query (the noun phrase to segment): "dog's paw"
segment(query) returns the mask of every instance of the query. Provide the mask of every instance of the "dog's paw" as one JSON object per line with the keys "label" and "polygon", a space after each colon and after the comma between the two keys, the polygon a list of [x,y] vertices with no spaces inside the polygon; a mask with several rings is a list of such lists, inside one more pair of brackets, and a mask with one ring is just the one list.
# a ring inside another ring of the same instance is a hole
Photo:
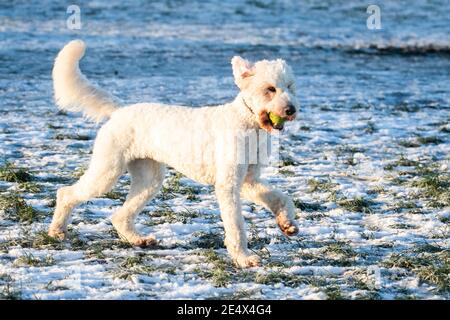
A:
{"label": "dog's paw", "polygon": [[236,260],[236,264],[240,267],[245,268],[252,267],[256,267],[261,265],[261,260],[259,256],[255,255],[240,255]]}
{"label": "dog's paw", "polygon": [[67,230],[62,229],[58,228],[54,228],[50,227],[48,231],[48,235],[53,238],[60,240],[64,240],[67,236]]}
{"label": "dog's paw", "polygon": [[281,231],[287,236],[293,236],[297,234],[298,234],[299,230],[295,222],[289,220],[281,221],[277,219],[277,223]]}
{"label": "dog's paw", "polygon": [[154,246],[158,245],[157,244],[157,240],[152,236],[148,236],[146,237],[142,237],[138,238],[135,240],[131,241],[131,244],[135,246],[138,246],[142,248],[146,248]]}

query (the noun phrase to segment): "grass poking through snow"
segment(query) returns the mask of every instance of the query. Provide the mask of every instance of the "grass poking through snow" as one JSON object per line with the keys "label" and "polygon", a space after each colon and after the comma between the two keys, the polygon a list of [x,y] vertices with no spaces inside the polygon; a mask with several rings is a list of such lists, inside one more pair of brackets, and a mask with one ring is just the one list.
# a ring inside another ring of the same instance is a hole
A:
{"label": "grass poking through snow", "polygon": [[33,177],[26,169],[17,167],[13,164],[9,162],[5,162],[0,168],[0,180],[11,182],[21,183],[30,182],[33,178]]}
{"label": "grass poking through snow", "polygon": [[6,219],[23,223],[30,223],[36,220],[40,217],[40,213],[31,206],[27,204],[25,200],[17,193],[11,192],[12,193],[0,194],[0,211]]}

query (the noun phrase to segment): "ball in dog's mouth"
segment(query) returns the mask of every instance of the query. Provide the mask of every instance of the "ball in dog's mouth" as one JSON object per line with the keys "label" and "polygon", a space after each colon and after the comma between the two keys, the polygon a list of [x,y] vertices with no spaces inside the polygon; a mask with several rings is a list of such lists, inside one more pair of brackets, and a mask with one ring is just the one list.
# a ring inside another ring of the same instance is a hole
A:
{"label": "ball in dog's mouth", "polygon": [[284,125],[285,121],[290,121],[294,120],[295,116],[295,115],[284,117],[279,116],[271,112],[266,112],[264,111],[259,114],[259,120],[261,127],[269,132],[270,132],[275,129],[280,131],[284,129]]}
{"label": "ball in dog's mouth", "polygon": [[286,118],[280,116],[272,112],[269,112],[268,115],[269,120],[271,125],[274,129],[281,130],[284,128],[284,123],[286,120]]}

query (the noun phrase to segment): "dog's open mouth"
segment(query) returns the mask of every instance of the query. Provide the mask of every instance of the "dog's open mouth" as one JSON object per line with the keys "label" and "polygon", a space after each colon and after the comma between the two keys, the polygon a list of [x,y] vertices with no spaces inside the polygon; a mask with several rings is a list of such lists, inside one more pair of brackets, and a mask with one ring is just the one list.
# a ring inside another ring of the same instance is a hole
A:
{"label": "dog's open mouth", "polygon": [[286,119],[277,116],[273,117],[274,116],[270,117],[268,112],[261,112],[259,116],[260,124],[261,127],[269,132],[270,132],[275,129],[281,131],[284,127],[284,123]]}
{"label": "dog's open mouth", "polygon": [[259,114],[259,120],[261,128],[262,128],[270,132],[273,130],[277,130],[280,131],[284,129],[284,125],[286,121],[291,121],[295,119],[295,115],[292,115],[284,117],[279,116],[275,114],[271,114],[267,112],[264,111]]}
{"label": "dog's open mouth", "polygon": [[270,126],[274,129],[282,131],[284,127],[284,122],[287,120],[284,118],[279,117],[280,120],[277,121],[268,115],[269,120],[270,124]]}

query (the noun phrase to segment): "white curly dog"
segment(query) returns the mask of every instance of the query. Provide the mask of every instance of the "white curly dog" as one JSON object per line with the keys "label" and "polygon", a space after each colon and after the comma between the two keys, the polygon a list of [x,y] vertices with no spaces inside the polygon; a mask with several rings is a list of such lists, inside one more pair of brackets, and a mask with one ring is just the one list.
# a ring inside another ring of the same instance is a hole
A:
{"label": "white curly dog", "polygon": [[[123,205],[112,217],[112,223],[123,240],[138,246],[148,246],[156,244],[154,236],[142,236],[135,229],[135,218],[146,204],[161,189],[166,165],[201,183],[214,185],[225,230],[225,245],[232,259],[238,266],[247,267],[260,265],[260,258],[248,250],[244,221],[241,211],[241,196],[272,211],[282,232],[289,236],[297,234],[298,228],[295,222],[294,204],[290,198],[260,179],[260,169],[263,164],[236,161],[237,137],[241,131],[254,130],[273,133],[283,129],[283,124],[273,123],[267,113],[271,112],[288,120],[295,119],[297,107],[294,78],[291,68],[281,59],[271,61],[263,60],[253,64],[235,55],[231,61],[235,83],[241,91],[232,102],[220,106],[196,108],[150,103],[135,104],[120,108],[116,99],[90,83],[79,71],[79,61],[85,53],[85,44],[79,39],[68,43],[59,53],[55,61],[53,75],[56,103],[62,110],[81,111],[87,117],[97,121],[108,119],[99,131],[94,145],[92,158],[89,167],[82,177],[73,185],[60,188],[57,192],[57,204],[49,231],[50,236],[65,239],[70,213],[80,203],[108,192],[126,170],[131,174],[130,191]],[[260,143],[258,152],[267,145]],[[201,155],[192,161],[192,154]]]}

